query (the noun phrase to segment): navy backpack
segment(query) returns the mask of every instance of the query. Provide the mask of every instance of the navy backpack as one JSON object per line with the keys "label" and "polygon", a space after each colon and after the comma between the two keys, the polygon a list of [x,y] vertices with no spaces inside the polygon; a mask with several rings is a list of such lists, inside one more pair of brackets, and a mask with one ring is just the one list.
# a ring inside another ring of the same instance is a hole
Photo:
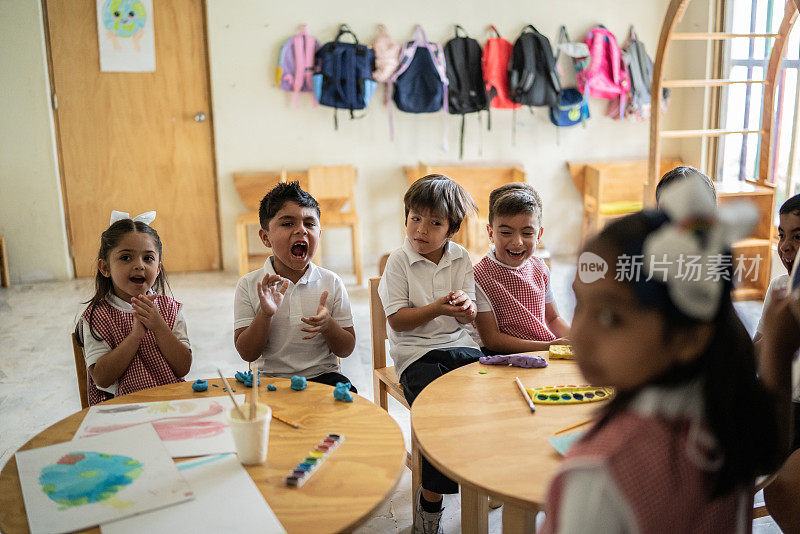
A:
{"label": "navy backpack", "polygon": [[390,80],[393,85],[393,99],[399,110],[410,113],[429,113],[439,111],[444,106],[447,110],[447,88],[448,82],[445,72],[445,62],[444,55],[441,45],[427,41],[424,32],[418,24],[414,33],[414,40],[407,43],[402,49],[400,66]]}
{"label": "navy backpack", "polygon": [[[370,79],[374,68],[374,52],[366,46],[358,43],[358,39],[346,24],[342,24],[334,41],[326,43],[315,54],[315,73],[313,77],[314,93],[320,105],[349,110],[351,118],[355,118],[352,111],[366,108],[378,83]],[[340,42],[343,34],[350,34],[356,43]],[[338,120],[334,112],[334,124],[338,129]]]}

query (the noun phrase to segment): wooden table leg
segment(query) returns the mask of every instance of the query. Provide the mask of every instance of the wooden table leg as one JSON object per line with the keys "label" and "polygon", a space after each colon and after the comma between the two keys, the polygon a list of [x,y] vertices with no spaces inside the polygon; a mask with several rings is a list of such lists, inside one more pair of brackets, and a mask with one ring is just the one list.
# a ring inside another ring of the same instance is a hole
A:
{"label": "wooden table leg", "polygon": [[476,488],[461,484],[461,530],[462,534],[488,534],[488,497],[484,494],[479,493]]}
{"label": "wooden table leg", "polygon": [[503,532],[508,534],[527,533],[533,533],[535,529],[535,524],[536,510],[519,507],[509,503],[505,503],[503,508],[502,517]]}

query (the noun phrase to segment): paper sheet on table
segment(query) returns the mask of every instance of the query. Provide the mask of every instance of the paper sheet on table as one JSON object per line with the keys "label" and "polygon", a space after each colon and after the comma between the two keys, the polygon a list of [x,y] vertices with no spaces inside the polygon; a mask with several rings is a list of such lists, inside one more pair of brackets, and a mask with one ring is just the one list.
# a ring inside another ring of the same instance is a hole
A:
{"label": "paper sheet on table", "polygon": [[[150,422],[172,458],[189,457],[213,454],[232,453],[236,450],[225,413],[234,406],[228,396],[221,397],[203,397],[155,402],[106,405],[98,405],[91,407],[75,435],[74,439],[80,439]],[[235,395],[240,405],[244,402],[244,395]]]}
{"label": "paper sheet on table", "polygon": [[192,491],[168,454],[151,425],[139,425],[134,427],[93,437],[20,452],[15,454],[30,531],[35,534],[45,533],[55,534],[79,530],[117,519],[171,505],[193,498]]}
{"label": "paper sheet on table", "polygon": [[561,456],[565,456],[572,445],[582,437],[585,433],[585,431],[578,432],[558,435],[551,438],[548,441],[556,450]]}
{"label": "paper sheet on table", "polygon": [[181,463],[177,466],[195,492],[195,500],[176,506],[101,525],[102,534],[131,534],[145,532],[149,534],[174,534],[178,532],[232,532],[286,533],[284,529],[252,480],[240,463],[234,454],[205,457]]}

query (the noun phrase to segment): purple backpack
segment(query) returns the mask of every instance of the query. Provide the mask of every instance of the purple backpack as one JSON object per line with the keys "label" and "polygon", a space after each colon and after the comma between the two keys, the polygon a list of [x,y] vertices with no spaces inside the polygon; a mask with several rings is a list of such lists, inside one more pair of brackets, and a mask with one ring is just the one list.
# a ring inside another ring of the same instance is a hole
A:
{"label": "purple backpack", "polygon": [[[314,98],[312,78],[315,60],[315,53],[320,47],[319,41],[308,33],[307,24],[300,27],[299,33],[289,38],[281,48],[276,71],[276,83],[283,90],[292,93],[293,106],[298,107],[297,95],[301,92],[311,93],[313,99]],[[313,105],[317,105],[316,98]]]}

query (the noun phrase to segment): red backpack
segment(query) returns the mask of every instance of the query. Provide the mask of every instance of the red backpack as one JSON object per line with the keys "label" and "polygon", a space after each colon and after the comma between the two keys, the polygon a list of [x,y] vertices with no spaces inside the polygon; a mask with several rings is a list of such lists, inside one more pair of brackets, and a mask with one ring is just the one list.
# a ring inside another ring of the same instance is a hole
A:
{"label": "red backpack", "polygon": [[[627,69],[623,62],[621,52],[615,37],[609,30],[602,26],[596,26],[588,33],[584,43],[588,46],[590,53],[590,62],[587,68],[576,73],[576,83],[578,88],[585,96],[615,101],[619,99],[619,113],[623,113],[626,106],[626,100],[630,87]],[[610,103],[616,107],[616,102]]]}
{"label": "red backpack", "polygon": [[484,47],[482,55],[482,68],[486,91],[491,108],[506,109],[519,108],[520,104],[513,103],[510,97],[508,75],[509,61],[512,54],[513,46],[510,42],[501,37],[494,25],[489,27],[497,36],[488,39]]}

